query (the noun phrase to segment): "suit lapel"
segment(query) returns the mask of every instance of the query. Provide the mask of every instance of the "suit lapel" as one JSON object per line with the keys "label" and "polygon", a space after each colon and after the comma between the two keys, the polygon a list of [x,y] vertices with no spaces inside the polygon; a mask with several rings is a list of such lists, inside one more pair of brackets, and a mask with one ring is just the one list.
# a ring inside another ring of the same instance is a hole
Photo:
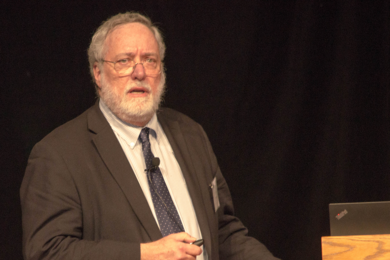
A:
{"label": "suit lapel", "polygon": [[88,126],[91,131],[95,133],[92,139],[102,159],[112,175],[122,190],[139,220],[145,229],[152,241],[160,239],[162,236],[145,197],[136,177],[113,131],[101,112],[97,102],[88,115]]}
{"label": "suit lapel", "polygon": [[195,168],[184,137],[183,132],[178,121],[169,119],[158,113],[158,119],[167,137],[184,176],[191,199],[195,210],[202,235],[205,242],[205,247],[208,251],[209,257],[211,257],[211,240],[210,227],[207,216],[206,208],[204,204],[201,186],[199,182],[198,176],[195,171]]}

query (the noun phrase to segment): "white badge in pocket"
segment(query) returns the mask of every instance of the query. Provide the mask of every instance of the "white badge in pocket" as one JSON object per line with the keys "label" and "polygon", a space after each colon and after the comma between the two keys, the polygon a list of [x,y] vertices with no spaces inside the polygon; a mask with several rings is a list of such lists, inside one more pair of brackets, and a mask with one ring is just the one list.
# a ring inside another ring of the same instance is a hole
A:
{"label": "white badge in pocket", "polygon": [[212,182],[210,186],[212,190],[214,205],[215,212],[217,211],[220,206],[220,204],[218,194],[217,180],[216,177],[215,177]]}

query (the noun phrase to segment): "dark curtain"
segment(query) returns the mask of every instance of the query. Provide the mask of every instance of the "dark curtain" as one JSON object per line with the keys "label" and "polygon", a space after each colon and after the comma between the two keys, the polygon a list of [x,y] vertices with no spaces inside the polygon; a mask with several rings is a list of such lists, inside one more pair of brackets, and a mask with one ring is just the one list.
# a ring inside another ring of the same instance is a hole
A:
{"label": "dark curtain", "polygon": [[7,3],[0,3],[1,24],[0,57],[2,82],[0,99],[1,123],[1,166],[2,170],[1,193],[0,259],[21,259],[21,214],[18,191],[32,146],[53,129],[78,115],[94,103],[96,99],[88,70],[86,51],[93,32],[103,20],[116,13],[131,10],[139,11],[151,17],[163,31],[167,47],[166,67],[168,89],[164,104],[185,113],[203,125],[211,141],[223,172],[230,187],[236,208],[236,213],[249,228],[249,234],[261,240],[275,255],[284,259],[321,259],[321,236],[329,236],[328,204],[334,202],[378,201],[390,200],[389,123],[389,51],[390,41],[389,2],[385,0],[371,1],[344,0],[336,1],[284,1],[280,0],[238,1],[146,1],[82,1]]}

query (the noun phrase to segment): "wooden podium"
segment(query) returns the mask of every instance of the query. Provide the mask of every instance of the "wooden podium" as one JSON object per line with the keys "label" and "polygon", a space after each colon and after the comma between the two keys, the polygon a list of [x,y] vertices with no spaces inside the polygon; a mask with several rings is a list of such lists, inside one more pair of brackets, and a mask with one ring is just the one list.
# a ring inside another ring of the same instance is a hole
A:
{"label": "wooden podium", "polygon": [[390,235],[370,235],[348,236],[336,236],[322,237],[322,259],[325,260],[390,260]]}

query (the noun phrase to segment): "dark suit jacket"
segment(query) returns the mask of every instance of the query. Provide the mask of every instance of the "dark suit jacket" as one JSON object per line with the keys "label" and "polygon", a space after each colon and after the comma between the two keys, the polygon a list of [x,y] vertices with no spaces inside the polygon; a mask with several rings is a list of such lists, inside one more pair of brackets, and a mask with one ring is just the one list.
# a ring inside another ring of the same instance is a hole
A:
{"label": "dark suit jacket", "polygon": [[[139,184],[125,155],[113,131],[101,112],[97,103],[80,116],[56,129],[34,146],[30,157],[21,189],[23,224],[23,247],[25,259],[127,259],[140,259],[140,243],[159,240],[162,236]],[[265,246],[256,240],[246,236],[247,230],[233,214],[233,205],[228,187],[219,169],[216,158],[206,135],[201,126],[186,116],[173,110],[164,108],[158,114],[158,119],[166,134],[185,178],[205,243],[204,247],[208,254],[210,260],[223,259],[275,259]],[[221,207],[215,212],[210,184],[216,176]]]}

